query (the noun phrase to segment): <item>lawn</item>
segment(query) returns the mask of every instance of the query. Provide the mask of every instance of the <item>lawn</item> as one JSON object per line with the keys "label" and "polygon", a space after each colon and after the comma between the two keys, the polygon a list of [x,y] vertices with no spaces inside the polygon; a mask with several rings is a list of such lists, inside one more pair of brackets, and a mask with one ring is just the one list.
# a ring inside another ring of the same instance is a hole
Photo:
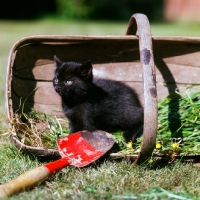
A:
{"label": "lawn", "polygon": [[[200,199],[200,169],[193,166],[192,164],[176,163],[164,166],[160,164],[156,166],[152,164],[134,167],[124,159],[120,160],[113,160],[109,159],[96,162],[85,168],[76,168],[72,166],[66,168],[51,178],[43,184],[33,189],[7,199],[18,199],[22,200],[29,199],[49,199],[102,199],[180,199],[184,200],[189,199]],[[85,35],[123,35],[126,29],[127,23],[99,22],[81,22],[47,19],[42,20],[24,21],[0,21],[0,97],[1,132],[0,139],[0,184],[18,176],[22,173],[32,168],[42,165],[44,162],[38,160],[32,156],[23,155],[14,147],[9,142],[8,136],[5,132],[5,125],[4,92],[5,70],[9,51],[14,43],[23,37],[34,35],[51,35],[55,34],[78,35],[78,34]],[[152,34],[156,36],[166,36],[170,35],[179,36],[200,36],[200,25],[196,23],[179,24],[151,24]]]}

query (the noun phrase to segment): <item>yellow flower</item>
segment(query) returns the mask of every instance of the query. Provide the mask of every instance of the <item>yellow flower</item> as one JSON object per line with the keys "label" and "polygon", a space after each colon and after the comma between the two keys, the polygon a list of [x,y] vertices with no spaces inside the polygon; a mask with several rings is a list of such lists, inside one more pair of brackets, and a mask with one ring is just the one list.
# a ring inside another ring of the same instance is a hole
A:
{"label": "yellow flower", "polygon": [[172,143],[172,148],[175,150],[179,148],[179,143]]}
{"label": "yellow flower", "polygon": [[149,163],[153,163],[153,159],[151,157],[149,160]]}
{"label": "yellow flower", "polygon": [[160,149],[161,148],[161,144],[160,143],[156,143],[156,149]]}
{"label": "yellow flower", "polygon": [[128,142],[127,147],[127,148],[132,149],[133,147],[133,142],[132,141]]}

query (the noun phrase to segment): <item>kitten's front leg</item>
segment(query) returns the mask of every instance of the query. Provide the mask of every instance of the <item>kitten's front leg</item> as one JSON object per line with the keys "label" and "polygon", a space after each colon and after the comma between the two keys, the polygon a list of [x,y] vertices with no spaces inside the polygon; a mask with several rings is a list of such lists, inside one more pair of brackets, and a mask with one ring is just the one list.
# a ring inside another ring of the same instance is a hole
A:
{"label": "kitten's front leg", "polygon": [[139,125],[141,126],[136,126],[133,128],[129,130],[123,132],[123,137],[124,135],[125,141],[126,143],[131,142],[129,141],[135,142],[138,137],[140,134],[141,132],[142,134],[143,126],[144,125]]}
{"label": "kitten's front leg", "polygon": [[69,134],[70,134],[80,131],[76,125],[75,123],[74,125],[73,121],[72,123],[68,117],[69,130]]}
{"label": "kitten's front leg", "polygon": [[83,119],[82,115],[80,118],[80,116],[78,117],[68,118],[69,122],[69,134],[74,133],[80,131],[86,130],[91,131],[95,131],[93,130],[92,130],[88,127],[85,125],[84,121],[88,121],[85,119]]}
{"label": "kitten's front leg", "polygon": [[[83,105],[83,106],[78,108],[69,116],[68,117],[69,122],[70,134],[78,131],[82,131],[85,130],[89,131],[93,131],[97,130],[97,129],[94,124],[93,117],[90,115],[89,114],[90,112],[88,110],[91,110],[89,106],[87,105]],[[82,107],[87,108],[87,110],[86,109],[82,109]]]}
{"label": "kitten's front leg", "polygon": [[84,119],[80,122],[72,123],[71,121],[69,124],[69,130],[70,128],[69,134],[74,133],[80,131],[86,130],[91,132],[97,130],[97,128],[90,123],[89,124],[89,120],[85,119]]}
{"label": "kitten's front leg", "polygon": [[69,134],[76,133],[76,132],[81,131],[78,126],[73,124],[73,123],[69,121]]}

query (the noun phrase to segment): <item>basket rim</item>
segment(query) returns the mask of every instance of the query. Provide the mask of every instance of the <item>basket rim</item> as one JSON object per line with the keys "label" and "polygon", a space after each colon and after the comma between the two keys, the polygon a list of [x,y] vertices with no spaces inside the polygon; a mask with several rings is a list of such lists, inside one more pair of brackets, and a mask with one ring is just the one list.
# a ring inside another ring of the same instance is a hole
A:
{"label": "basket rim", "polygon": [[11,141],[21,152],[26,153],[30,153],[36,156],[41,157],[46,157],[55,158],[53,159],[59,158],[61,157],[58,150],[54,149],[46,149],[42,147],[35,147],[27,145],[23,143],[19,140],[17,136],[11,133],[10,135],[10,139]]}
{"label": "basket rim", "polygon": [[[27,145],[21,142],[17,136],[11,133],[10,136],[10,138],[12,142],[21,152],[26,153],[32,154],[38,157],[42,157],[56,159],[61,158],[61,157],[58,150],[54,149],[50,149],[48,148],[46,149],[42,147],[35,147]],[[195,162],[199,162],[200,160],[200,154],[187,154],[185,155],[178,155],[174,156],[174,160],[190,161]],[[111,158],[127,158],[133,160],[133,161],[137,159],[138,158],[138,154],[129,154],[123,155],[119,153],[111,153],[107,155]],[[157,160],[169,160],[169,157],[166,155],[154,154],[153,157],[154,158]]]}

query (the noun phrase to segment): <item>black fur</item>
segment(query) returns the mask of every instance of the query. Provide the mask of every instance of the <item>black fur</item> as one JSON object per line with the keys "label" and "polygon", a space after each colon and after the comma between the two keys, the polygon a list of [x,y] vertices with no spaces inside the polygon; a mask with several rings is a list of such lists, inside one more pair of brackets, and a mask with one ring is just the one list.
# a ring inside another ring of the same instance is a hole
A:
{"label": "black fur", "polygon": [[143,109],[135,92],[130,88],[119,82],[103,79],[93,79],[92,69],[92,65],[90,61],[88,61],[82,64],[73,62],[62,62],[54,55],[54,59],[56,62],[55,76],[53,80],[53,84],[56,92],[58,92],[62,99],[63,112],[69,120],[70,132],[71,133],[83,130],[93,131],[97,129],[107,131],[107,132],[122,131],[126,142],[130,141],[135,141],[138,135],[143,130]]}

